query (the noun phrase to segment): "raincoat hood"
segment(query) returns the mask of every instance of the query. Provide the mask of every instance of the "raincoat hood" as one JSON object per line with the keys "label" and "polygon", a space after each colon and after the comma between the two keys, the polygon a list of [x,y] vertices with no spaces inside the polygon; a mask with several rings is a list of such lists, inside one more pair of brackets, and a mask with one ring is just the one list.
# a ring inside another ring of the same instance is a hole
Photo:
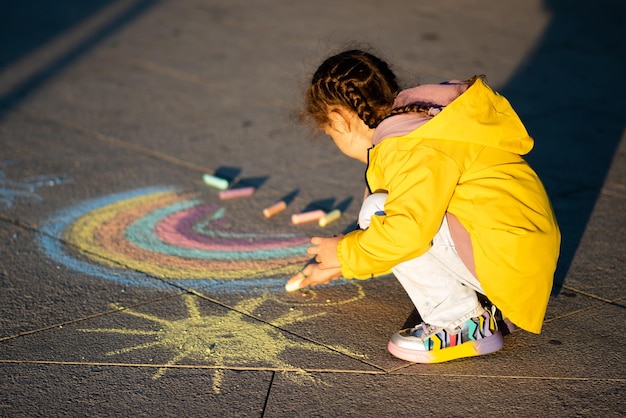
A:
{"label": "raincoat hood", "polygon": [[394,102],[394,108],[414,103],[425,103],[432,106],[429,112],[429,117],[415,117],[415,114],[403,114],[384,120],[377,129],[372,140],[374,146],[387,137],[410,134],[419,138],[467,142],[482,145],[522,155],[526,154],[532,149],[534,142],[508,100],[494,91],[484,83],[482,79],[477,79],[470,87],[464,82],[452,81],[441,84],[428,84],[401,91]]}

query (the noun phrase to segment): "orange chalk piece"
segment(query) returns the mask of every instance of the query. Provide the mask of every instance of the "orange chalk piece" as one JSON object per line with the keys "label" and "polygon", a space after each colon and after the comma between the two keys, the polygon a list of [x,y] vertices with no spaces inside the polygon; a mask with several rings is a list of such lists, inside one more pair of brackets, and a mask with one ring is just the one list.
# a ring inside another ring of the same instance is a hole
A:
{"label": "orange chalk piece", "polygon": [[269,218],[281,212],[286,209],[287,206],[285,201],[279,201],[273,205],[263,210],[263,213],[266,218]]}
{"label": "orange chalk piece", "polygon": [[340,209],[335,209],[330,212],[324,216],[325,217],[320,218],[318,222],[319,226],[324,227],[340,218],[342,214]]}
{"label": "orange chalk piece", "polygon": [[220,191],[219,194],[219,198],[222,200],[226,200],[250,196],[254,193],[255,189],[254,187],[241,187],[243,188],[238,188]]}
{"label": "orange chalk piece", "polygon": [[312,211],[296,214],[292,214],[292,223],[295,225],[310,222],[317,221],[321,218],[325,216],[326,213],[322,210],[316,210]]}

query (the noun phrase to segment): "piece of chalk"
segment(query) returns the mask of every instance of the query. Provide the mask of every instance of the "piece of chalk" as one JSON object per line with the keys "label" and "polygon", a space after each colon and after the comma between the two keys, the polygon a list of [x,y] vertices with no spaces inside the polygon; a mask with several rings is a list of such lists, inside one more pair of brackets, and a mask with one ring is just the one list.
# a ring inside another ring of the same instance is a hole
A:
{"label": "piece of chalk", "polygon": [[323,217],[319,219],[318,223],[320,227],[324,227],[340,218],[342,214],[340,209],[334,209]]}
{"label": "piece of chalk", "polygon": [[238,188],[226,190],[219,191],[219,197],[221,200],[225,200],[238,198],[250,196],[254,193],[255,189],[254,187],[241,187],[243,188]]}
{"label": "piece of chalk", "polygon": [[300,224],[308,222],[317,221],[321,218],[325,216],[326,213],[322,210],[315,210],[313,211],[305,212],[297,214],[293,214],[291,219],[294,225]]}
{"label": "piece of chalk", "polygon": [[225,179],[208,174],[204,174],[202,178],[204,183],[209,186],[213,187],[220,190],[225,190],[229,187],[229,182]]}
{"label": "piece of chalk", "polygon": [[300,289],[300,285],[304,277],[300,278],[297,278],[299,279],[293,281],[287,282],[285,286],[285,290],[288,292],[292,292],[297,290]]}
{"label": "piece of chalk", "polygon": [[281,212],[286,209],[287,206],[285,201],[279,201],[273,205],[263,210],[263,213],[266,218],[269,218]]}

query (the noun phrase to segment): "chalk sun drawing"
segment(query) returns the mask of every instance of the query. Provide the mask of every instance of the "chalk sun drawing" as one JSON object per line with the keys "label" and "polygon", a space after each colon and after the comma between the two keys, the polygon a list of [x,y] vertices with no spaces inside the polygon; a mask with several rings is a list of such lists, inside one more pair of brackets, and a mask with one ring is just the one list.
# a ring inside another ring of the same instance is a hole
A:
{"label": "chalk sun drawing", "polygon": [[308,237],[292,233],[260,233],[232,232],[222,227],[227,217],[225,208],[204,202],[190,194],[166,187],[153,187],[110,195],[84,202],[61,211],[48,219],[42,227],[39,242],[44,251],[54,260],[78,271],[126,284],[160,286],[166,286],[163,281],[154,280],[154,277],[189,288],[210,287],[225,290],[244,287],[250,289],[255,287],[283,289],[286,277],[296,273],[309,258],[306,253]]}
{"label": "chalk sun drawing", "polygon": [[[203,316],[197,304],[197,298],[190,295],[183,295],[188,317],[182,319],[172,320],[128,309],[120,312],[156,323],[160,329],[153,331],[136,329],[114,328],[80,329],[83,333],[110,333],[126,335],[145,335],[154,339],[145,343],[108,352],[109,357],[134,351],[162,347],[176,353],[167,363],[158,369],[153,378],[157,379],[163,376],[167,370],[185,360],[191,360],[215,365],[212,389],[218,394],[223,383],[224,370],[230,368],[241,369],[245,366],[252,368],[288,372],[287,377],[298,383],[302,380],[317,381],[301,368],[295,367],[279,358],[288,349],[302,349],[327,353],[333,351],[354,357],[365,358],[342,347],[325,347],[308,341],[296,342],[287,338],[279,328],[283,326],[308,320],[326,314],[320,313],[305,315],[299,310],[292,310],[268,323],[256,320],[250,317],[257,308],[268,299],[267,295],[256,297],[242,301],[224,315]],[[360,297],[364,296],[359,289]]]}

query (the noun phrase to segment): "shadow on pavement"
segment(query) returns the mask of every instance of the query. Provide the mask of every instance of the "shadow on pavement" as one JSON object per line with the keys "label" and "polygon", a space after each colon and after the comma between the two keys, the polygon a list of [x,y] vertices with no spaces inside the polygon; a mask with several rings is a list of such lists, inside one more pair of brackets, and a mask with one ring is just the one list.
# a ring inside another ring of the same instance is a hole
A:
{"label": "shadow on pavement", "polygon": [[[94,0],[86,1],[64,0],[53,1],[38,0],[23,2],[2,2],[0,13],[0,73],[13,64],[35,52],[66,32],[99,13],[115,2],[110,0]],[[52,77],[60,72],[76,60],[108,37],[128,24],[155,4],[159,0],[143,0],[135,3],[115,16],[112,20],[97,28],[79,43],[44,65],[0,96],[0,118],[48,81]]]}
{"label": "shadow on pavement", "polygon": [[626,3],[620,0],[599,0],[592,3],[566,0],[546,0],[544,4],[552,19],[542,38],[500,92],[512,102],[536,142],[535,148],[527,158],[542,178],[552,200],[562,232],[561,256],[555,280],[557,294],[563,283],[606,177],[614,154],[623,134],[626,115],[624,104],[626,85],[622,80],[626,70],[626,50],[624,46],[626,31],[623,19],[626,14]]}

